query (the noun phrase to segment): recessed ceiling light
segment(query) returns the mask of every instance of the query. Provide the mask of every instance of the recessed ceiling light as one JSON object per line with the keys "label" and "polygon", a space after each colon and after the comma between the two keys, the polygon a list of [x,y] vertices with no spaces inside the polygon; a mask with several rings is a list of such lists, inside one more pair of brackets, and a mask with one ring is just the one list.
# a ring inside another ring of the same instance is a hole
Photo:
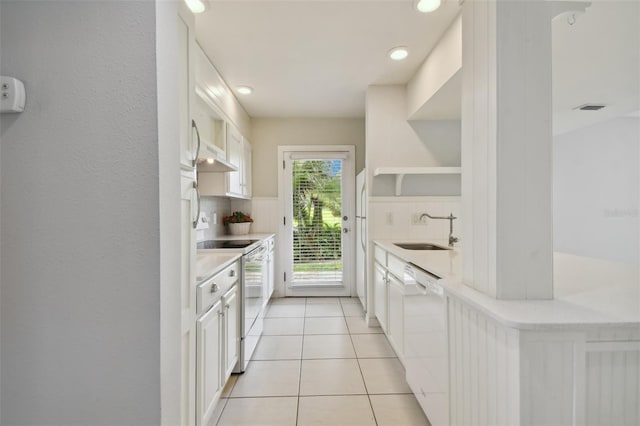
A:
{"label": "recessed ceiling light", "polygon": [[203,13],[207,8],[207,4],[206,4],[208,0],[184,0],[189,9],[195,14]]}
{"label": "recessed ceiling light", "polygon": [[436,10],[440,7],[441,3],[441,0],[418,0],[415,6],[418,11],[424,13],[428,13],[432,12]]}
{"label": "recessed ceiling light", "polygon": [[403,60],[407,58],[409,53],[407,47],[403,46],[399,46],[394,48],[389,51],[389,57],[393,60],[398,61]]}
{"label": "recessed ceiling light", "polygon": [[248,95],[252,93],[253,91],[253,89],[251,87],[247,86],[238,86],[237,88],[237,92],[243,95]]}

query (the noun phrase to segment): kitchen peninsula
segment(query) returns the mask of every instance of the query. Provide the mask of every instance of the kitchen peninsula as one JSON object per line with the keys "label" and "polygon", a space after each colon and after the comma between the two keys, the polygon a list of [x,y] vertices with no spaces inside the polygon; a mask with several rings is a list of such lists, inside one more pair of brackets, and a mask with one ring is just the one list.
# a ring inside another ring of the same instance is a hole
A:
{"label": "kitchen peninsula", "polygon": [[[640,373],[635,366],[640,352],[640,291],[638,287],[638,269],[628,265],[561,253],[554,253],[554,300],[497,300],[464,285],[461,278],[461,252],[456,248],[449,250],[404,250],[389,240],[376,240],[376,249],[437,276],[445,295],[450,393],[450,424],[581,424],[586,419],[615,419],[618,425],[637,415],[638,392],[627,393],[640,385]],[[614,380],[607,380],[613,370],[614,376]],[[634,370],[623,372],[626,365]],[[618,398],[626,392],[626,398]]]}

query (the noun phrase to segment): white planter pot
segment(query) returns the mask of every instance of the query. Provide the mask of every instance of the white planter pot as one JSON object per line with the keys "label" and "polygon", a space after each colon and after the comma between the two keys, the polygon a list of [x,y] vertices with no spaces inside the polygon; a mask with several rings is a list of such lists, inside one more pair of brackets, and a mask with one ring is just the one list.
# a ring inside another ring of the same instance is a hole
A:
{"label": "white planter pot", "polygon": [[246,235],[249,233],[250,229],[251,222],[245,222],[243,223],[230,223],[228,224],[230,233],[232,235]]}

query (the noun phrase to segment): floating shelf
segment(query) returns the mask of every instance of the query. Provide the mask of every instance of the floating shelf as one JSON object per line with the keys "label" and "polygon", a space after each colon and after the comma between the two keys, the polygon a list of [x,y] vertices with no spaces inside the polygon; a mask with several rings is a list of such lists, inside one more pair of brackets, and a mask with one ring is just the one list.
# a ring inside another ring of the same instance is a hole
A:
{"label": "floating shelf", "polygon": [[461,174],[461,167],[379,167],[374,170],[374,176],[391,175],[395,175],[395,195],[398,196],[402,195],[402,184],[403,180],[406,175],[452,175]]}

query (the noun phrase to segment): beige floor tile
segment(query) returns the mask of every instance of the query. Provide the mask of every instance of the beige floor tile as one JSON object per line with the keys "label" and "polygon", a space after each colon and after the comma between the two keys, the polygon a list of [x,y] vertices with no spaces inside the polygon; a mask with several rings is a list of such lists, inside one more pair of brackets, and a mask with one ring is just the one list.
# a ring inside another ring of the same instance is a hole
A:
{"label": "beige floor tile", "polygon": [[263,335],[302,335],[304,328],[304,318],[264,318],[264,326]]}
{"label": "beige floor tile", "polygon": [[326,304],[332,304],[339,305],[340,303],[340,298],[338,297],[308,297],[307,300],[307,305]]}
{"label": "beige floor tile", "polygon": [[301,370],[300,395],[335,395],[358,394],[366,394],[366,391],[358,363],[356,359],[326,359],[322,360],[303,360]]}
{"label": "beige floor tile", "polygon": [[231,398],[238,397],[283,396],[298,396],[300,372],[300,360],[289,360],[287,361],[250,361],[247,370],[238,378],[234,387],[231,393]]}
{"label": "beige floor tile", "polygon": [[359,304],[346,303],[342,305],[343,309],[344,315],[348,317],[364,317],[364,310],[363,310],[361,305]]}
{"label": "beige floor tile", "polygon": [[428,420],[414,396],[410,395],[371,395],[370,397],[377,422],[379,426],[429,426],[430,424]]}
{"label": "beige floor tile", "polygon": [[306,309],[305,317],[340,317],[344,316],[342,306],[338,303],[335,304],[331,303],[307,304]]}
{"label": "beige floor tile", "polygon": [[297,414],[297,397],[280,397],[278,398],[247,398],[229,399],[217,426],[295,426]]}
{"label": "beige floor tile", "polygon": [[412,393],[405,379],[405,371],[400,361],[396,358],[378,358],[376,359],[359,359],[360,367],[365,380],[366,387],[369,394],[389,394]]}
{"label": "beige floor tile", "polygon": [[356,352],[358,358],[381,358],[396,357],[396,355],[386,338],[385,334],[355,334],[351,335]]}
{"label": "beige floor tile", "polygon": [[301,359],[302,349],[302,342],[303,336],[262,336],[251,359],[254,360],[278,360]]}
{"label": "beige floor tile", "polygon": [[305,305],[306,303],[306,298],[302,297],[286,297],[282,298],[272,298],[270,302],[271,305]]}
{"label": "beige floor tile", "polygon": [[384,333],[380,327],[369,327],[363,318],[357,317],[347,317],[345,318],[350,334],[379,334]]}
{"label": "beige floor tile", "polygon": [[349,335],[305,335],[303,343],[303,359],[343,358],[355,358],[355,352]]}
{"label": "beige floor tile", "polygon": [[286,305],[274,305],[270,306],[265,317],[268,318],[282,318],[301,317],[305,317],[305,305],[293,304],[289,305],[285,304]]}
{"label": "beige floor tile", "polygon": [[322,396],[300,397],[298,412],[298,426],[361,426],[376,425],[372,410],[367,396]]}
{"label": "beige floor tile", "polygon": [[317,334],[348,334],[349,332],[344,317],[309,317],[305,319],[304,328],[304,335]]}
{"label": "beige floor tile", "polygon": [[361,303],[359,298],[357,297],[342,297],[341,296],[340,301],[343,305],[346,304],[359,304]]}

